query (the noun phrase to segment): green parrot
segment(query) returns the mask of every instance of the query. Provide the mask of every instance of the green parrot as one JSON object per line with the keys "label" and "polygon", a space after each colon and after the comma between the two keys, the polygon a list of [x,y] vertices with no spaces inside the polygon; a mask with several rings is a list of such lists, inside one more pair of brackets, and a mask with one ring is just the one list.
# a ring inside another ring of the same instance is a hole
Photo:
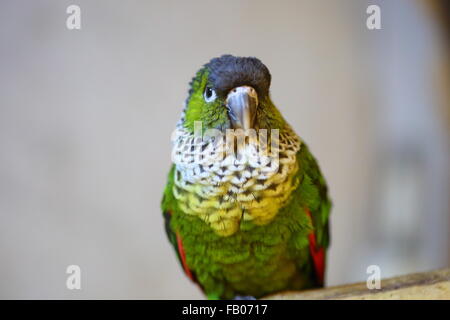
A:
{"label": "green parrot", "polygon": [[258,298],[285,290],[298,290],[324,286],[325,252],[329,244],[329,215],[331,204],[327,194],[327,186],[316,161],[306,144],[300,139],[282,116],[272,101],[269,94],[271,75],[267,67],[257,58],[224,55],[212,59],[197,72],[190,84],[190,88],[181,117],[172,136],[172,164],[162,201],[162,208],[167,235],[187,276],[199,286],[209,299],[238,299],[244,297]]}

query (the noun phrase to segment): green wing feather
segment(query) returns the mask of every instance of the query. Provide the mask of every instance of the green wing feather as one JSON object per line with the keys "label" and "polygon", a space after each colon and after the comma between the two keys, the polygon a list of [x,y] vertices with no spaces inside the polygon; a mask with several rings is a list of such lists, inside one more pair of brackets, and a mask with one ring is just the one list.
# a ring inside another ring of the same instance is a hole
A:
{"label": "green wing feather", "polygon": [[[330,241],[329,232],[329,215],[331,207],[331,202],[328,197],[326,183],[322,175],[317,162],[310,152],[306,144],[302,144],[301,148],[297,155],[297,159],[299,167],[297,178],[300,183],[292,195],[292,200],[288,206],[288,211],[292,212],[292,216],[299,220],[310,214],[309,228],[304,227],[296,232],[292,236],[291,243],[294,243],[294,250],[297,254],[299,269],[305,273],[310,274],[310,278],[315,280],[314,286],[322,286],[325,269],[325,254]],[[309,247],[309,251],[304,250]]]}
{"label": "green wing feather", "polygon": [[329,215],[331,207],[331,202],[328,196],[327,186],[316,160],[310,152],[308,147],[303,143],[301,149],[298,154],[299,169],[300,175],[300,183],[298,189],[299,193],[298,196],[306,207],[310,210],[315,234],[318,245],[327,249],[330,241],[329,230]]}
{"label": "green wing feather", "polygon": [[168,182],[165,189],[161,205],[162,210],[165,224],[165,228],[166,234],[177,255],[178,260],[186,273],[194,282],[195,280],[191,270],[188,270],[183,257],[184,253],[179,250],[184,250],[180,246],[181,242],[179,236],[172,226],[172,217],[175,213],[178,208],[177,207],[176,201],[173,196],[172,188],[173,186],[174,170],[175,166],[173,164],[168,175]]}

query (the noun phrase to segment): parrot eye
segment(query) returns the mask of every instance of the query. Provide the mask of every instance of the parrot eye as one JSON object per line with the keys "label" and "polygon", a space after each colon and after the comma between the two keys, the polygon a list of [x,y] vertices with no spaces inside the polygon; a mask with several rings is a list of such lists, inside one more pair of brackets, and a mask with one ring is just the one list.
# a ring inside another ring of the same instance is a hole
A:
{"label": "parrot eye", "polygon": [[206,87],[203,96],[204,94],[204,98],[207,103],[214,101],[216,98],[216,93],[212,88],[208,87]]}

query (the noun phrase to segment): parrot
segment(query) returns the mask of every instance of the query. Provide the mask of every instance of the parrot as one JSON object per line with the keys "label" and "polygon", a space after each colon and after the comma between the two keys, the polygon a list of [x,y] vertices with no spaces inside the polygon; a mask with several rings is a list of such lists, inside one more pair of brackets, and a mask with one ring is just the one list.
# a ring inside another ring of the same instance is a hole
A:
{"label": "parrot", "polygon": [[326,253],[330,242],[329,227],[329,215],[332,204],[328,194],[328,187],[315,158],[307,146],[289,125],[271,99],[269,91],[272,77],[268,69],[257,57],[240,57],[227,54],[212,59],[201,67],[192,79],[180,118],[172,135],[172,161],[161,203],[165,231],[186,276],[198,285],[208,299],[258,299],[278,292],[318,288],[324,285]]}

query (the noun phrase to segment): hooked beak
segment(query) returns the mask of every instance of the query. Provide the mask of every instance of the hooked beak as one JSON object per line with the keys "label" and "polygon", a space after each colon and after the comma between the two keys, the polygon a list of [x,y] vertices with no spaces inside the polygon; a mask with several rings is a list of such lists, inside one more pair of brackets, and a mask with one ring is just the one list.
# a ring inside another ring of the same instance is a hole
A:
{"label": "hooked beak", "polygon": [[256,114],[256,110],[258,105],[258,97],[255,89],[249,86],[241,86],[233,89],[229,92],[226,100],[226,104],[232,125],[235,130],[240,128],[245,130],[253,128],[255,118]]}

